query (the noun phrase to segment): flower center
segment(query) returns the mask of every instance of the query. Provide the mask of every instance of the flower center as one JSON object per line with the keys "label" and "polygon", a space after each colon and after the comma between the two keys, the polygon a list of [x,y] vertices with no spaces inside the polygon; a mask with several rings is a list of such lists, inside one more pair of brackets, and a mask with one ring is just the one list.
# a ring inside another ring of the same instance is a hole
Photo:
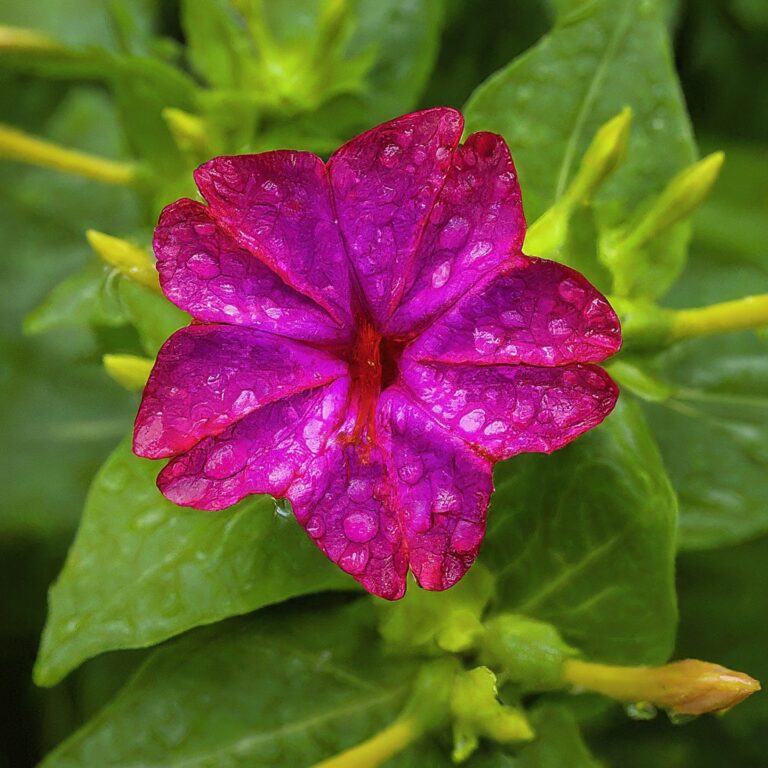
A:
{"label": "flower center", "polygon": [[369,320],[361,320],[358,325],[357,333],[351,349],[350,368],[352,383],[352,393],[357,405],[357,417],[352,439],[358,439],[367,427],[368,435],[373,440],[376,407],[381,391],[395,381],[397,376],[399,359],[404,345],[381,335]]}

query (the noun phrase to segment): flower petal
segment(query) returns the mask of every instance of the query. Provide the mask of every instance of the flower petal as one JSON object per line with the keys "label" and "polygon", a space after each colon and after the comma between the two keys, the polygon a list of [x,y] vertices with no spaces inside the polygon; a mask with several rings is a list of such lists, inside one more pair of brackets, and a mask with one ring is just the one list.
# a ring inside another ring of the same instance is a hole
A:
{"label": "flower petal", "polygon": [[145,389],[137,417],[134,434],[134,453],[147,458],[163,458],[186,451],[203,438],[218,434],[235,422],[264,405],[304,390],[320,386],[346,374],[346,365],[330,355],[297,342],[253,329],[226,325],[194,325],[176,331],[162,347]]}
{"label": "flower petal", "polygon": [[413,359],[455,363],[494,364],[527,364],[549,366],[578,362],[597,362],[617,352],[621,344],[621,333],[618,318],[606,299],[578,272],[552,261],[521,256],[500,274],[485,279],[459,301],[412,343],[406,351]]}
{"label": "flower petal", "polygon": [[154,246],[161,285],[166,296],[178,306],[200,320],[245,325],[303,340],[320,341],[343,340],[348,332],[343,330],[314,301],[290,287],[272,270],[250,252],[241,247],[213,217],[206,206],[188,199],[182,199],[165,208],[155,231]]}
{"label": "flower petal", "polygon": [[378,126],[343,145],[329,160],[328,167],[339,223],[349,255],[371,314],[381,328],[392,311],[404,287],[405,272],[412,260],[431,210],[444,183],[453,152],[461,136],[464,118],[457,111],[446,108],[437,108],[403,116]]}
{"label": "flower petal", "polygon": [[342,420],[348,396],[349,380],[345,377],[330,384],[293,395],[264,406],[249,414],[217,436],[204,439],[187,452],[171,460],[158,477],[158,487],[173,503],[208,510],[220,510],[234,504],[249,494],[269,493],[278,498],[286,496],[287,490],[309,463],[325,449],[326,441]]}
{"label": "flower petal", "polygon": [[320,549],[335,563],[359,582],[370,592],[390,600],[399,599],[405,593],[408,562],[400,524],[392,505],[393,497],[384,451],[375,445],[347,442],[341,432],[336,440],[331,442],[325,452],[309,465],[303,477],[297,480],[288,492],[297,519]]}
{"label": "flower petal", "polygon": [[195,179],[215,218],[227,228],[240,245],[248,249],[280,275],[286,283],[315,301],[342,325],[349,325],[350,291],[349,265],[335,220],[327,174],[321,158],[307,152],[281,150],[253,155],[217,157],[200,166],[195,173]]}
{"label": "flower petal", "polygon": [[525,222],[517,176],[507,145],[501,136],[488,133],[474,133],[454,153],[446,182],[431,213],[427,226],[409,271],[407,289],[399,306],[387,324],[388,332],[398,334],[418,329],[443,308],[463,294],[484,275],[510,261],[511,255],[520,252],[525,234]]}
{"label": "flower petal", "polygon": [[396,501],[407,546],[410,567],[420,585],[428,590],[444,590],[456,583],[467,571],[476,557],[484,536],[488,503],[493,489],[491,463],[435,422],[400,389],[392,387],[385,391],[380,404],[381,418],[388,422],[391,437],[390,456],[395,487]]}
{"label": "flower petal", "polygon": [[413,365],[404,366],[403,379],[432,417],[446,428],[496,461],[524,452],[551,452],[562,447],[586,431],[598,425],[613,410],[618,394],[618,389],[606,372],[598,366],[579,364],[548,368],[524,365],[510,366],[455,366],[442,364]]}

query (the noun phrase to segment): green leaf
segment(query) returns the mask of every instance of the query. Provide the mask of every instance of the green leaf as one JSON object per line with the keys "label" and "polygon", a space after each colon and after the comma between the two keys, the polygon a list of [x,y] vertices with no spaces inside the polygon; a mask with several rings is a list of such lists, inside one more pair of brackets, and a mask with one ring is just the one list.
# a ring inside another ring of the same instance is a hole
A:
{"label": "green leaf", "polygon": [[426,84],[436,59],[443,20],[443,4],[441,0],[394,0],[384,3],[373,0],[359,0],[358,24],[350,44],[350,54],[354,55],[375,44],[376,58],[367,79],[368,87],[362,101],[360,118],[365,119],[368,125],[398,116],[414,106]]}
{"label": "green leaf", "polygon": [[[680,546],[684,549],[709,548],[741,541],[768,531],[768,336],[749,332],[687,341],[661,355],[647,370],[668,380],[675,390],[671,399],[646,408],[680,501]],[[763,244],[768,236],[764,212],[764,192],[768,183],[768,163],[761,151],[728,147],[722,178],[697,219],[693,253],[688,268],[668,299],[676,307],[700,306],[768,291],[768,260]]]}
{"label": "green leaf", "polygon": [[489,515],[489,527],[481,558],[497,577],[497,609],[519,613],[555,624],[567,641],[591,659],[611,663],[656,663],[667,659],[674,640],[676,613],[673,575],[676,519],[676,499],[638,405],[622,397],[614,413],[602,425],[551,456],[527,454],[499,465],[495,477],[497,488]]}
{"label": "green leaf", "polygon": [[711,339],[694,340],[671,349],[656,361],[656,370],[678,387],[670,399],[648,406],[648,415],[680,499],[680,547],[684,549],[709,548],[737,542],[768,531],[768,339],[751,334],[739,334],[718,345]]}
{"label": "green leaf", "polygon": [[[561,17],[551,34],[476,89],[465,107],[467,130],[491,130],[501,133],[509,143],[520,176],[528,220],[533,222],[563,194],[597,128],[629,105],[633,111],[633,123],[627,158],[602,188],[594,203],[594,215],[600,228],[614,226],[647,197],[660,191],[672,175],[694,159],[694,147],[688,119],[671,60],[663,12],[655,0],[594,0]],[[590,256],[587,274],[607,290],[603,272]],[[669,262],[677,269],[680,255],[676,252]]]}
{"label": "green leaf", "polygon": [[245,85],[242,69],[253,63],[255,51],[253,41],[248,34],[245,21],[235,9],[234,4],[228,0],[184,0],[181,4],[181,22],[184,30],[189,61],[197,73],[207,82],[219,88],[228,89]]}
{"label": "green leaf", "polygon": [[24,331],[29,334],[37,334],[45,332],[53,328],[72,325],[97,325],[116,326],[126,322],[115,288],[116,273],[108,266],[92,261],[81,271],[71,275],[54,287],[46,299],[27,315],[24,322]]}
{"label": "green leaf", "polygon": [[188,314],[179,309],[163,296],[125,277],[120,277],[118,289],[125,314],[136,328],[145,351],[153,357],[170,335],[180,328],[189,324],[190,318]]}
{"label": "green leaf", "polygon": [[512,765],[516,768],[580,768],[600,768],[600,764],[590,753],[580,734],[578,725],[571,711],[566,707],[561,705],[546,703],[535,708],[531,714],[530,720],[537,735],[535,740],[523,748]]}
{"label": "green leaf", "polygon": [[72,768],[76,766],[167,768],[225,768],[237,766],[285,768],[310,765],[364,739],[389,723],[396,715],[413,681],[413,664],[401,659],[387,659],[379,652],[370,617],[370,601],[364,600],[342,608],[313,610],[271,611],[198,630],[155,651],[138,673],[102,712],[51,754],[41,765],[45,768]]}
{"label": "green leaf", "polygon": [[96,476],[90,490],[81,525],[62,572],[50,593],[50,610],[35,671],[37,684],[53,685],[84,660],[111,649],[147,647],[197,625],[206,624],[299,595],[329,589],[352,588],[353,582],[327,561],[309,541],[294,520],[277,515],[270,496],[251,497],[230,510],[215,514],[180,508],[165,499],[154,486],[159,464],[134,457],[127,438],[121,443]]}

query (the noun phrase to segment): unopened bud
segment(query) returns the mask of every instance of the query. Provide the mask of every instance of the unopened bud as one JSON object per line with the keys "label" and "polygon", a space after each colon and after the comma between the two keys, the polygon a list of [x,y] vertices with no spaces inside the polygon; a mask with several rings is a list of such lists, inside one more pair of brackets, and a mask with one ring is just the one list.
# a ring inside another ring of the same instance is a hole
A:
{"label": "unopened bud", "polygon": [[529,228],[525,238],[524,251],[532,255],[549,256],[556,255],[567,239],[570,221],[577,206],[587,204],[607,178],[618,166],[626,154],[632,116],[632,110],[627,106],[620,113],[600,127],[583,157],[576,175],[560,198],[538,219]]}
{"label": "unopened bud", "polygon": [[178,147],[184,151],[199,155],[209,155],[209,137],[205,122],[202,118],[176,108],[169,107],[162,110],[162,115]]}
{"label": "unopened bud", "polygon": [[102,260],[141,285],[156,291],[160,291],[158,275],[153,258],[145,250],[125,240],[93,230],[88,230],[85,235],[91,247]]}
{"label": "unopened bud", "polygon": [[629,139],[632,116],[632,109],[626,106],[619,114],[601,126],[583,157],[579,169],[566,194],[573,197],[577,203],[587,203],[607,178],[619,165],[625,156]]}
{"label": "unopened bud", "polygon": [[123,387],[131,391],[140,391],[145,386],[154,362],[148,358],[126,354],[105,354],[103,358],[103,364],[108,374]]}
{"label": "unopened bud", "polygon": [[720,712],[728,709],[739,703],[760,689],[760,683],[748,675],[728,669],[717,664],[690,659],[655,667],[622,667],[603,665],[573,659],[566,662],[564,672],[567,681],[578,688],[596,692],[624,702],[643,701],[668,710],[671,714],[695,716],[711,712]]}
{"label": "unopened bud", "polygon": [[715,152],[679,172],[669,183],[650,209],[625,236],[617,248],[624,250],[631,250],[646,244],[654,237],[691,216],[707,197],[717,179],[725,157],[723,152]]}

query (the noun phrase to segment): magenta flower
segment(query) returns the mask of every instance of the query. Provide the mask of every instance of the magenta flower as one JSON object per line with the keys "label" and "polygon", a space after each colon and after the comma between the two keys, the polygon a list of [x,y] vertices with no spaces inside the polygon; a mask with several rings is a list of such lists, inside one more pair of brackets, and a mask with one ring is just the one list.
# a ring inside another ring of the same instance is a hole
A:
{"label": "magenta flower", "polygon": [[249,494],[266,493],[290,499],[296,518],[323,553],[371,592],[393,600],[404,595],[409,566],[422,588],[439,591],[456,583],[473,563],[483,539],[494,463],[524,451],[554,451],[601,422],[614,406],[618,390],[605,372],[593,364],[618,351],[620,324],[606,300],[581,275],[564,266],[521,254],[525,225],[518,182],[508,147],[499,135],[475,132],[460,146],[463,118],[454,109],[438,108],[407,115],[377,127],[342,146],[327,163],[307,152],[283,151],[212,159],[197,170],[195,179],[207,205],[183,198],[162,211],[154,242],[161,285],[168,298],[195,318],[195,323],[175,333],[160,350],[136,419],[134,451],[145,458],[172,458],[159,475],[158,487],[174,503],[210,510],[226,508]]}

